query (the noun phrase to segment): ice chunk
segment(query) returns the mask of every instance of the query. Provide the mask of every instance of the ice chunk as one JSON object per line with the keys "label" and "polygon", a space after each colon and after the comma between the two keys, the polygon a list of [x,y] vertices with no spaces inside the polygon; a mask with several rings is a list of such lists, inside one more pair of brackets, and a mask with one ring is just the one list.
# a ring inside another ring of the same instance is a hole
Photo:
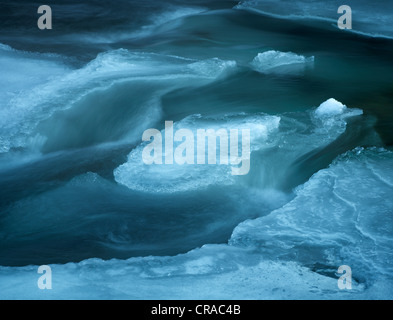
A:
{"label": "ice chunk", "polygon": [[[338,266],[345,264],[351,266],[356,278],[368,284],[384,277],[393,278],[393,269],[390,262],[393,258],[393,200],[391,196],[393,188],[393,153],[388,151],[374,148],[365,150],[358,148],[341,156],[327,169],[319,171],[305,184],[297,189],[296,198],[286,205],[267,216],[240,224],[234,231],[230,243],[234,245],[259,248],[265,258],[289,260],[295,258],[299,262],[326,273],[330,272]],[[382,172],[387,172],[382,177]]]}
{"label": "ice chunk", "polygon": [[290,52],[283,52],[271,50],[266,52],[260,53],[255,57],[251,64],[254,70],[263,73],[272,73],[295,74],[303,72],[305,70],[306,64],[314,63],[314,57],[307,57]]}
{"label": "ice chunk", "polygon": [[[233,185],[237,180],[231,173],[232,165],[222,165],[220,153],[223,148],[220,143],[216,143],[217,164],[197,164],[197,130],[201,129],[205,130],[212,129],[216,132],[221,129],[226,130],[228,140],[230,140],[230,129],[238,130],[239,135],[238,138],[239,145],[238,147],[239,157],[242,157],[242,139],[240,135],[243,129],[250,130],[251,138],[251,151],[261,150],[268,145],[266,140],[271,133],[277,131],[280,121],[279,117],[262,114],[252,115],[236,114],[234,115],[215,117],[203,117],[199,115],[192,115],[174,124],[174,131],[181,129],[189,129],[194,135],[194,164],[180,165],[175,163],[162,165],[158,164],[147,165],[143,163],[142,154],[146,144],[145,142],[140,145],[129,154],[128,162],[119,167],[114,171],[114,175],[117,182],[126,186],[131,189],[145,192],[164,193],[168,193],[201,189],[205,188],[212,185]],[[207,156],[208,148],[205,144],[205,156]],[[175,150],[180,143],[174,143],[174,150]],[[165,137],[164,129],[160,136]],[[229,152],[225,154],[230,158]],[[228,141],[229,145],[234,141]]]}
{"label": "ice chunk", "polygon": [[342,114],[347,108],[345,105],[333,98],[331,98],[324,102],[317,108],[315,112],[316,116],[321,117],[328,116],[332,116]]}

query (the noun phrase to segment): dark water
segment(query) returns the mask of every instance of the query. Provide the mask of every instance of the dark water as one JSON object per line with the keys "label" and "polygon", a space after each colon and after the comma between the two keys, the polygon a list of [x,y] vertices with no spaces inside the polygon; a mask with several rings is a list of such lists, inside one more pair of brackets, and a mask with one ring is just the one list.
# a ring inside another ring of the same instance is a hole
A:
{"label": "dark water", "polygon": [[[301,200],[293,190],[321,170],[329,167],[337,157],[358,147],[383,147],[388,154],[372,163],[373,172],[392,172],[392,158],[388,151],[393,144],[393,28],[387,23],[393,14],[390,0],[371,5],[364,1],[347,3],[353,7],[354,31],[339,30],[336,25],[338,3],[267,1],[192,1],[118,1],[111,3],[95,0],[83,2],[69,0],[51,4],[53,15],[53,30],[37,29],[37,8],[41,3],[30,1],[0,2],[0,266],[19,266],[77,262],[90,258],[119,259],[152,255],[175,255],[209,243],[227,243],[237,225],[246,220],[265,216],[294,199],[298,209],[313,207],[313,203]],[[172,175],[162,166],[154,172],[132,159],[132,154],[138,154],[143,131],[150,128],[164,129],[164,120],[173,120],[181,127],[193,130],[214,123],[223,128],[247,123],[256,133],[262,126],[267,133],[257,137],[252,154],[250,174],[237,178],[226,176],[218,167],[180,168]],[[287,54],[281,67],[266,70],[266,60],[253,65],[257,55],[271,50],[284,53],[293,52],[314,62],[297,64]],[[305,244],[306,259],[278,255],[310,267],[322,265],[329,271],[332,267],[319,250]],[[315,117],[315,108],[331,97],[348,106],[344,112],[331,116]],[[389,194],[392,184],[386,176],[385,187],[369,186],[370,194]],[[366,202],[354,206],[372,216],[376,208]],[[360,182],[343,173],[348,189],[356,188]],[[356,160],[342,160],[362,163],[369,169],[369,161],[366,157]],[[335,195],[317,190],[328,203]],[[379,157],[382,149],[372,149],[370,157]],[[384,211],[390,218],[393,208],[387,203]],[[287,243],[298,243],[296,236],[288,235]],[[358,277],[366,282],[366,270],[364,266]],[[307,216],[310,227],[319,218]],[[245,241],[235,237],[230,241],[243,245]],[[338,250],[344,245],[339,239],[333,247]],[[383,265],[380,272],[389,274],[389,266]],[[315,246],[324,250],[331,244],[323,243]],[[360,171],[353,174],[358,177],[367,174]],[[345,252],[335,258],[345,260]],[[269,223],[275,228],[274,215]],[[372,236],[378,238],[377,227]]]}

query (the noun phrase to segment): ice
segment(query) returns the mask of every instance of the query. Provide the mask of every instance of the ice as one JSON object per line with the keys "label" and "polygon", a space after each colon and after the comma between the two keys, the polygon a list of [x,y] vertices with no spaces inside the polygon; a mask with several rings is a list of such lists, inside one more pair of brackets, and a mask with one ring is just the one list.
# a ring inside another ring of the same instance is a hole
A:
{"label": "ice", "polygon": [[271,50],[266,52],[260,53],[255,57],[251,64],[254,69],[255,70],[262,73],[293,74],[298,74],[304,72],[306,66],[312,64],[314,61],[314,57],[307,57],[290,52],[283,52]]}
{"label": "ice", "polygon": [[[144,149],[148,143],[142,143],[129,154],[127,162],[114,170],[115,181],[133,190],[156,193],[170,193],[204,189],[210,186],[226,186],[242,184],[260,188],[275,188],[284,182],[288,178],[286,170],[300,157],[312,151],[325,146],[337,139],[346,130],[347,118],[363,114],[361,109],[345,108],[342,113],[333,115],[329,113],[321,117],[316,116],[320,108],[306,117],[288,113],[279,117],[262,114],[245,114],[219,115],[215,117],[193,115],[174,123],[174,131],[184,128],[190,129],[196,137],[196,129],[212,129],[216,131],[223,128],[227,130],[234,129],[250,129],[251,135],[251,171],[244,177],[237,177],[232,175],[230,165],[220,165],[220,143],[216,143],[217,165],[197,165],[196,158],[193,165],[179,165],[175,163],[170,165],[153,164],[149,165],[143,163],[142,154]],[[162,144],[165,145],[164,130],[160,133],[163,138]],[[242,147],[239,142],[239,153]],[[196,153],[196,145],[193,152]]]}
{"label": "ice", "polygon": [[[26,85],[29,90],[19,92],[6,102],[6,108],[0,110],[2,116],[0,121],[2,125],[0,150],[21,147],[28,147],[39,150],[43,147],[51,151],[61,148],[73,148],[123,139],[129,143],[135,143],[143,133],[142,129],[155,124],[161,116],[161,97],[171,90],[188,86],[204,85],[236,69],[236,62],[216,59],[196,60],[174,56],[150,53],[136,53],[123,49],[119,49],[98,54],[96,59],[79,69],[64,69],[63,64],[58,65],[51,62],[42,62],[43,70],[49,74],[44,80],[33,86],[28,79]],[[70,121],[66,114],[62,119],[59,111],[70,110],[69,118],[76,117],[76,121]],[[23,53],[14,53],[6,46],[0,48],[7,55],[11,52],[18,55]],[[112,110],[122,112],[121,116],[116,117]],[[43,141],[44,145],[36,145],[35,141]],[[45,59],[45,55],[39,55],[37,59]],[[148,81],[150,86],[148,91],[145,85]],[[57,75],[62,71],[62,77]],[[108,99],[114,95],[115,99]],[[37,68],[40,69],[40,60]],[[92,122],[92,117],[97,122]],[[35,59],[32,63],[38,63]],[[31,139],[37,135],[37,139]]]}
{"label": "ice", "polygon": [[40,275],[37,272],[37,267],[10,268],[0,267],[0,289],[6,289],[4,299],[144,299],[281,299],[356,298],[364,296],[363,287],[354,283],[352,294],[338,291],[336,280],[311,271],[295,262],[280,262],[270,261],[250,252],[225,245],[207,245],[202,248],[194,250],[186,254],[173,257],[158,257],[134,258],[126,261],[116,260],[104,261],[97,259],[87,260],[77,264],[71,263],[64,265],[52,265],[52,290],[39,290],[36,283]]}
{"label": "ice", "polygon": [[[234,185],[238,180],[232,175],[231,166],[220,164],[220,143],[216,143],[217,164],[197,164],[196,157],[197,149],[195,137],[194,145],[195,157],[194,164],[189,164],[181,165],[177,164],[163,165],[157,164],[147,165],[143,163],[142,153],[146,143],[140,145],[129,154],[128,162],[119,167],[114,171],[114,175],[117,182],[126,186],[131,189],[147,192],[160,193],[166,193],[181,192],[202,189],[212,185]],[[199,115],[192,115],[174,124],[174,131],[185,128],[191,130],[196,138],[197,129],[212,129],[216,132],[220,129],[227,130],[229,139],[229,131],[232,129],[237,129],[240,135],[243,129],[250,129],[251,137],[251,151],[256,151],[267,147],[266,139],[278,129],[280,118],[275,116],[270,116],[263,114],[258,115],[234,114],[234,115],[215,117],[203,117]],[[239,155],[242,155],[241,137],[239,135]],[[161,137],[165,137],[165,133],[163,129]],[[206,146],[205,151],[207,156],[208,149]],[[179,143],[175,143],[174,150]],[[229,158],[229,151],[226,153]]]}
{"label": "ice", "polygon": [[[337,27],[339,1],[299,0],[243,0],[237,7],[261,11],[265,15],[229,9],[235,4],[228,1],[193,1],[182,5],[180,1],[120,1],[110,8],[97,1],[82,3],[73,0],[57,9],[54,32],[37,30],[35,16],[25,17],[28,10],[23,6],[21,16],[4,20],[2,40],[16,48],[41,51],[36,53],[22,51],[0,44],[0,190],[0,299],[393,299],[393,199],[393,150],[354,147],[389,144],[389,110],[385,108],[389,97],[389,41],[354,35]],[[149,128],[163,129],[165,120],[174,120],[175,129],[189,129],[193,134],[198,129],[251,129],[251,169],[247,176],[231,176],[231,166],[219,165],[149,167],[141,163],[142,133]],[[392,5],[386,0],[379,4],[364,0],[348,0],[353,9],[354,30],[374,35],[392,35]],[[38,290],[38,270],[40,264],[52,267],[53,290]],[[353,289],[338,289],[338,266],[349,265],[353,272]],[[18,21],[31,19],[34,27],[23,30],[23,21],[16,30],[11,26]],[[366,81],[379,70],[386,70],[386,76]],[[16,4],[3,11],[15,13]]]}
{"label": "ice", "polygon": [[19,106],[13,102],[19,96],[25,94],[34,88],[38,85],[42,85],[50,81],[55,81],[62,75],[68,73],[70,69],[61,56],[50,54],[41,54],[19,51],[0,43],[0,68],[1,72],[0,85],[0,153],[6,152],[14,145],[15,141],[11,141],[10,137],[16,129],[10,126],[16,122],[21,122],[18,129],[21,130],[25,124],[19,119],[22,117]]}
{"label": "ice", "polygon": [[278,259],[286,261],[291,260],[295,257],[297,261],[316,269],[318,264],[325,266],[319,268],[328,272],[336,266],[347,264],[353,268],[354,277],[370,286],[376,279],[387,278],[392,280],[393,269],[390,263],[393,257],[393,201],[391,196],[393,189],[391,175],[383,178],[374,173],[382,169],[389,171],[393,169],[393,152],[374,148],[365,150],[358,148],[341,156],[327,169],[319,171],[306,183],[297,189],[295,199],[266,217],[244,222],[235,229],[230,241],[231,245],[259,248],[264,257],[274,260]]}
{"label": "ice", "polygon": [[[0,112],[5,112],[5,108],[8,102],[19,93],[30,89],[36,86],[59,76],[62,74],[67,73],[70,69],[64,62],[62,57],[52,54],[41,54],[19,51],[14,49],[9,46],[0,43],[0,68],[2,75],[0,79]],[[0,121],[5,119],[0,118]]]}
{"label": "ice", "polygon": [[[79,263],[51,264],[53,285],[53,290],[39,290],[37,286],[37,266],[15,267],[0,267],[0,290],[2,299],[215,299],[388,299],[393,297],[393,269],[391,265],[393,248],[393,201],[391,197],[393,190],[393,176],[381,172],[393,172],[393,152],[376,148],[357,148],[338,157],[329,168],[319,171],[307,182],[296,190],[295,199],[266,216],[244,222],[236,227],[228,244],[214,245],[208,244],[184,254],[162,257],[154,256],[124,260],[113,260],[89,259]],[[344,264],[351,267],[353,273],[352,290],[339,290],[337,268]],[[97,181],[97,176],[89,174],[88,181]],[[80,179],[74,182],[83,187],[84,180]]]}
{"label": "ice", "polygon": [[342,114],[347,107],[340,102],[334,99],[335,98],[330,98],[319,106],[316,110],[315,112],[318,117],[331,116]]}

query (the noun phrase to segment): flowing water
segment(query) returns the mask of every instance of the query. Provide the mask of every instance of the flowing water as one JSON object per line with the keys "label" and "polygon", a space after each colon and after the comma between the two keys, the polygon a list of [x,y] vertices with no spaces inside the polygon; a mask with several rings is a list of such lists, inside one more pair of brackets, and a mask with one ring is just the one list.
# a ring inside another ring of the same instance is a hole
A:
{"label": "flowing water", "polygon": [[[37,29],[37,9],[40,4],[33,1],[0,2],[0,298],[19,298],[264,298],[393,298],[393,151],[393,5],[391,1],[346,1],[352,8],[354,30],[338,30],[337,24],[339,1],[281,1],[168,0],[162,1],[120,0],[111,4],[97,0],[81,1],[68,0],[52,4],[53,30]],[[251,132],[251,164],[248,176],[231,176],[229,167],[218,165],[181,166],[177,165],[147,166],[142,161],[142,133],[149,128],[164,129],[165,120],[174,121],[176,129],[249,128]],[[38,265],[52,266],[54,289],[44,297],[36,285]],[[337,287],[337,268],[349,264],[353,273],[353,291],[340,291]]]}

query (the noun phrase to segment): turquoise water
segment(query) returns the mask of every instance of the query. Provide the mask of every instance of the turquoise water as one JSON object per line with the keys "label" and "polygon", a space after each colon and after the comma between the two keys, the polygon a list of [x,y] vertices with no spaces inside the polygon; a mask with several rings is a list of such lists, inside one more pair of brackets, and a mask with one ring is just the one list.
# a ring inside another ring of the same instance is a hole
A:
{"label": "turquoise water", "polygon": [[[53,30],[40,31],[36,26],[36,4],[24,0],[21,5],[7,3],[1,13],[0,57],[0,275],[4,297],[41,297],[35,286],[37,265],[51,264],[59,290],[51,293],[53,298],[178,298],[178,289],[183,287],[185,298],[225,298],[229,287],[239,288],[232,298],[258,299],[263,298],[391,298],[392,269],[391,265],[393,204],[390,199],[393,186],[392,168],[393,120],[392,97],[393,49],[390,2],[370,5],[362,1],[351,3],[354,22],[352,31],[339,30],[335,22],[338,3],[269,1],[120,1],[111,6],[98,1],[78,2],[70,1],[53,5]],[[248,127],[253,135],[250,174],[234,178],[223,166],[170,166],[148,167],[141,162],[142,134],[148,128],[164,129],[165,120],[172,120],[179,129]],[[336,269],[345,263],[353,268],[355,282],[353,294],[338,291]],[[192,289],[201,278],[216,283],[216,290],[211,292],[201,285],[197,295]],[[322,112],[322,104],[330,98],[337,100],[332,112]],[[91,282],[95,276],[107,291],[101,294]],[[65,285],[80,278],[80,293]],[[124,283],[130,281],[139,285],[139,295]],[[117,272],[122,276],[110,281],[102,275]],[[258,275],[267,271],[268,275],[258,283]],[[121,287],[120,293],[111,286]]]}

